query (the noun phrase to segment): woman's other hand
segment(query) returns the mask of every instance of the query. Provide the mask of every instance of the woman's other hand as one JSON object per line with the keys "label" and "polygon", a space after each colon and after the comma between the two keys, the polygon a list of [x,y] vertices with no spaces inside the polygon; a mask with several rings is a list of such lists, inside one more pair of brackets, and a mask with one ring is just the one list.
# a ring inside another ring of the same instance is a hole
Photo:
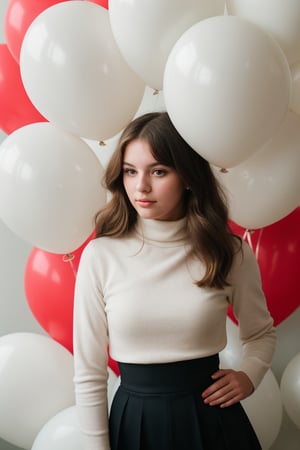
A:
{"label": "woman's other hand", "polygon": [[214,406],[218,405],[222,408],[230,406],[246,398],[254,391],[254,387],[248,376],[243,371],[236,371],[229,369],[220,369],[212,375],[212,379],[216,381],[212,384],[202,393],[202,397],[205,403]]}

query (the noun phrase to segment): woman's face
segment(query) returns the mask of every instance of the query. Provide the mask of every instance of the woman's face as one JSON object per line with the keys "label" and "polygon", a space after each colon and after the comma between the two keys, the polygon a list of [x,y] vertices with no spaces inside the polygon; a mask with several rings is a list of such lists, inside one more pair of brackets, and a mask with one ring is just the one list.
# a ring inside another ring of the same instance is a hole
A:
{"label": "woman's face", "polygon": [[152,155],[150,145],[144,140],[136,139],[127,144],[124,154],[123,167],[123,183],[129,199],[139,216],[146,219],[165,220],[176,220],[184,216],[184,195],[185,187],[180,177],[174,168],[159,163]]}

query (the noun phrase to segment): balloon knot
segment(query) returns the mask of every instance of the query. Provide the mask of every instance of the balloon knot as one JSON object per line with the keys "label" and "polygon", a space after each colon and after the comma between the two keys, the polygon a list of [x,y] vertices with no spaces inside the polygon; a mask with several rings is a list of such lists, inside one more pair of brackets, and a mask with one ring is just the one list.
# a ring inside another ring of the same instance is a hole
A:
{"label": "balloon knot", "polygon": [[76,256],[72,253],[68,253],[64,255],[63,258],[63,262],[68,262],[72,261],[75,257]]}
{"label": "balloon knot", "polygon": [[228,173],[228,170],[225,168],[221,168],[220,171],[222,173]]}
{"label": "balloon knot", "polygon": [[158,95],[159,94],[159,90],[158,89],[154,89],[153,91],[153,95]]}
{"label": "balloon knot", "polygon": [[100,142],[99,140],[99,145],[102,146],[106,146],[106,144],[102,139]]}

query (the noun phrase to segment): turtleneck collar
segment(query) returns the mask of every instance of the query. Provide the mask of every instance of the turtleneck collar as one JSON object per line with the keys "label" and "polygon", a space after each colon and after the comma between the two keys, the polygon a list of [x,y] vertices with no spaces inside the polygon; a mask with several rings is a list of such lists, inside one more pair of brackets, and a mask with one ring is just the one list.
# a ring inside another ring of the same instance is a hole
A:
{"label": "turtleneck collar", "polygon": [[138,218],[136,226],[136,232],[139,237],[143,242],[162,247],[173,247],[182,245],[186,240],[187,235],[186,228],[186,217],[175,221],[163,221],[150,219],[146,219]]}

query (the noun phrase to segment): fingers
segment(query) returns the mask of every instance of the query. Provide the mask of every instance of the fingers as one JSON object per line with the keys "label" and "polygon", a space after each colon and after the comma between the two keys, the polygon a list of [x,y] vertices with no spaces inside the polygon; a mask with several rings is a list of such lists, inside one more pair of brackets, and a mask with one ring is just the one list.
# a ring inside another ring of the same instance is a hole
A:
{"label": "fingers", "polygon": [[219,389],[217,392],[211,395],[206,398],[204,398],[204,403],[211,405],[209,406],[214,406],[218,405],[222,408],[230,406],[238,402],[242,399],[242,396],[240,392],[231,390]]}
{"label": "fingers", "polygon": [[212,406],[218,405],[223,408],[230,406],[242,400],[252,393],[253,389],[253,385],[248,377],[245,373],[231,370],[219,370],[212,375],[212,379],[217,380],[202,393],[202,398],[204,399],[204,403],[208,404]]}

